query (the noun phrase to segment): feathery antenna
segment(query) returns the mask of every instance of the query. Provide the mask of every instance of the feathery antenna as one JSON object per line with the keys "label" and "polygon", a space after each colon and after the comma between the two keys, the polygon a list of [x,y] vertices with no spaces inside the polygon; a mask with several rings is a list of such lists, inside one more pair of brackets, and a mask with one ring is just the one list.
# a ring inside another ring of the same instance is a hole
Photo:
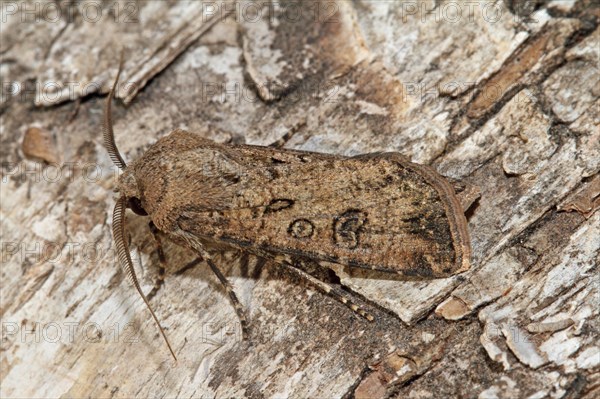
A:
{"label": "feathery antenna", "polygon": [[111,105],[121,72],[123,67],[124,51],[122,50],[121,52],[119,68],[116,78],[107,98],[105,106],[103,132],[104,144],[112,161],[119,169],[123,170],[126,168],[126,164],[118,150],[115,142],[113,130],[112,113]]}
{"label": "feathery antenna", "polygon": [[113,216],[113,235],[116,246],[119,259],[121,265],[132,283],[145,303],[158,327],[175,361],[177,361],[177,358],[157,317],[151,307],[146,297],[143,293],[137,279],[128,246],[125,240],[125,227],[124,220],[127,200],[124,198],[120,198],[115,205]]}

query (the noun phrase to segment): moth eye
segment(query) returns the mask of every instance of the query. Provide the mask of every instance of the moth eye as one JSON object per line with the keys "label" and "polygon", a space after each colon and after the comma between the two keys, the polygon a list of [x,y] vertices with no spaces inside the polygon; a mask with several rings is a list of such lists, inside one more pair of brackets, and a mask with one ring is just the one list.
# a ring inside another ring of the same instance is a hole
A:
{"label": "moth eye", "polygon": [[128,201],[128,205],[131,210],[138,215],[143,216],[147,216],[148,214],[143,207],[139,198],[135,197],[130,197]]}

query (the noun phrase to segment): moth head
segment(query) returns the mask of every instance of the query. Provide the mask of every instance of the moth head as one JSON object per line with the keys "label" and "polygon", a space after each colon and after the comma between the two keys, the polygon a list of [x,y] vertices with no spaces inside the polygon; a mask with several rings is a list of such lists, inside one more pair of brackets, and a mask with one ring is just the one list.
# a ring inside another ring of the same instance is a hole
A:
{"label": "moth head", "polygon": [[147,216],[148,214],[144,208],[141,199],[142,197],[139,188],[137,180],[133,172],[133,168],[131,167],[125,169],[119,177],[117,189],[121,196],[121,197],[125,198],[127,204],[127,208],[131,209],[135,214],[142,216]]}
{"label": "moth head", "polygon": [[115,81],[106,101],[104,117],[104,131],[103,133],[105,146],[113,163],[123,172],[119,179],[118,190],[120,193],[120,197],[116,202],[113,214],[113,237],[119,260],[124,271],[145,303],[160,331],[174,359],[177,360],[174,352],[161,326],[146,297],[142,291],[136,275],[126,238],[125,212],[128,207],[137,214],[142,215],[147,215],[140,200],[138,185],[132,167],[128,168],[115,143],[112,120],[111,105],[123,65],[123,53],[121,53],[121,60]]}

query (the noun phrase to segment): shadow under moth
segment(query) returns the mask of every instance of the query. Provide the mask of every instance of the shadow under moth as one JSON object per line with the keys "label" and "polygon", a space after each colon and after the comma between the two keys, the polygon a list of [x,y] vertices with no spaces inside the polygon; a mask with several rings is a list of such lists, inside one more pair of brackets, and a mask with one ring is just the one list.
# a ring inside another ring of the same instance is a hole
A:
{"label": "shadow under moth", "polygon": [[379,153],[350,157],[257,146],[219,144],[189,132],[176,130],[156,142],[138,159],[127,165],[117,149],[112,127],[111,105],[122,67],[122,63],[105,105],[104,142],[112,161],[122,172],[118,181],[119,196],[113,212],[113,235],[120,263],[150,311],[174,359],[175,354],[137,279],[125,235],[125,214],[127,207],[139,215],[149,216],[153,233],[161,232],[170,239],[191,249],[206,261],[227,292],[236,310],[245,338],[248,325],[245,313],[228,281],[213,261],[214,248],[231,248],[272,260],[304,278],[369,320],[374,318],[352,302],[345,291],[317,279],[297,265],[303,262],[331,262],[350,267],[399,274],[411,279],[431,279],[451,276],[469,269],[471,248],[464,211],[453,186],[429,166],[412,163],[398,153]]}

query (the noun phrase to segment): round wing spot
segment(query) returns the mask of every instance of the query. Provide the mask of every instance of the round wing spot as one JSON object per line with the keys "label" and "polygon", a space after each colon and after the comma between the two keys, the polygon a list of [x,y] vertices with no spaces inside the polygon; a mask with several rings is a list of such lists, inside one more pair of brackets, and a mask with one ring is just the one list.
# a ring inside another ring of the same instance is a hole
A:
{"label": "round wing spot", "polygon": [[313,224],[310,220],[306,219],[297,219],[291,223],[288,229],[288,233],[293,237],[301,239],[306,238],[310,238],[314,234],[315,228]]}

